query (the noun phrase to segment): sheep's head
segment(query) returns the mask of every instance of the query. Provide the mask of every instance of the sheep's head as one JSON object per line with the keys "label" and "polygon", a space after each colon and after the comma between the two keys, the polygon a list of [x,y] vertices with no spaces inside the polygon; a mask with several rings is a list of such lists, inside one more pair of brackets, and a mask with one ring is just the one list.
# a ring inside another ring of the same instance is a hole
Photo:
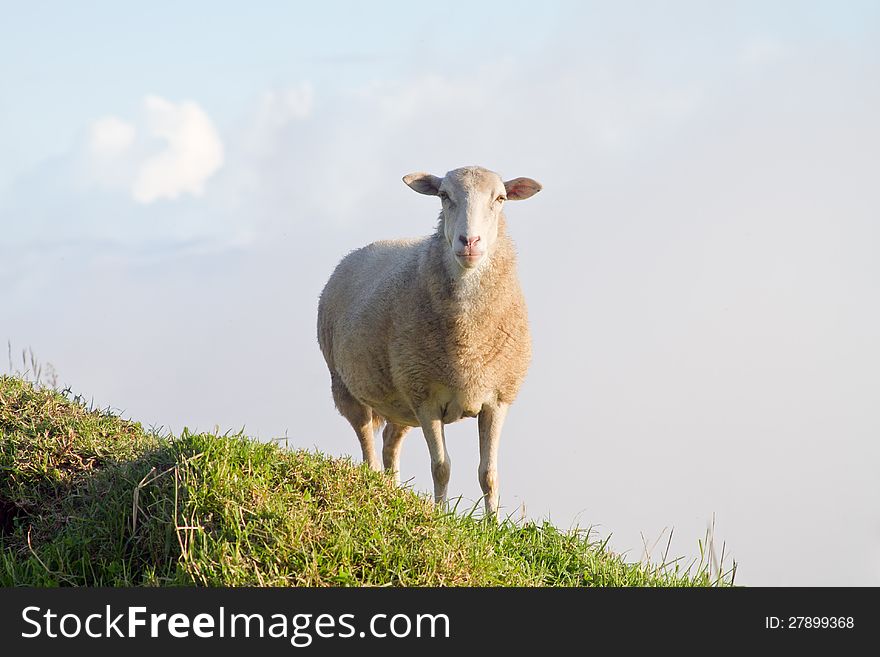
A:
{"label": "sheep's head", "polygon": [[491,251],[498,235],[499,218],[505,201],[527,199],[542,189],[541,184],[529,178],[520,178],[504,181],[496,173],[480,167],[464,167],[449,172],[442,178],[426,173],[412,173],[403,178],[404,182],[413,189],[422,194],[440,196],[442,204],[442,223],[445,236],[455,260],[464,269],[475,269]]}

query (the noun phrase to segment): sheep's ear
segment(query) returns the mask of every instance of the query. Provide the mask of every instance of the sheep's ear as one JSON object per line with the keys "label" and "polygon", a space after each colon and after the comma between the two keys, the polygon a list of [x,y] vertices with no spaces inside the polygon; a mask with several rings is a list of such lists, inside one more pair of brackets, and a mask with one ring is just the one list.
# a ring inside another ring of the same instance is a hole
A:
{"label": "sheep's ear", "polygon": [[427,173],[418,172],[409,174],[403,177],[403,181],[414,190],[422,194],[431,195],[438,195],[439,189],[442,179]]}
{"label": "sheep's ear", "polygon": [[505,188],[508,200],[523,200],[531,197],[542,189],[542,185],[533,179],[523,177],[512,179],[503,183]]}

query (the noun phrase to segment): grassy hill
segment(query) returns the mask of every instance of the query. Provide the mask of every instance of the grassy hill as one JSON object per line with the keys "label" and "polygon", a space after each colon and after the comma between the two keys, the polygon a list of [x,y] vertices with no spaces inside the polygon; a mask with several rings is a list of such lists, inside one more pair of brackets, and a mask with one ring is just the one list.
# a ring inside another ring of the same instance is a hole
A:
{"label": "grassy hill", "polygon": [[86,406],[80,398],[36,386],[18,377],[0,376],[0,585],[65,586],[257,585],[262,586],[392,585],[399,586],[711,586],[729,584],[728,577],[713,577],[707,564],[693,566],[628,564],[582,532],[563,532],[548,524],[493,522],[436,510],[424,497],[396,487],[382,475],[348,462],[307,451],[292,451],[239,436],[185,433],[176,439],[147,432],[138,424]]}

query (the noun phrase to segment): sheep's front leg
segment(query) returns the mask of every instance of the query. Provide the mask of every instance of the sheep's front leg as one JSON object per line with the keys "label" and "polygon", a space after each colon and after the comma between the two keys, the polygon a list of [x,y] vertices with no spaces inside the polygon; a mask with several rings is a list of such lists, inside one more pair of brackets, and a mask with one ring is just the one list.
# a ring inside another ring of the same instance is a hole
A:
{"label": "sheep's front leg", "polygon": [[424,434],[430,454],[432,475],[433,479],[435,503],[441,504],[446,501],[448,484],[451,468],[451,464],[446,447],[445,438],[442,420],[432,415],[421,413],[418,418]]}
{"label": "sheep's front leg", "polygon": [[508,408],[507,404],[500,403],[496,405],[485,404],[481,409],[478,419],[480,460],[478,474],[480,483],[484,496],[486,514],[490,516],[496,514],[498,506],[498,491],[497,458],[501,431]]}

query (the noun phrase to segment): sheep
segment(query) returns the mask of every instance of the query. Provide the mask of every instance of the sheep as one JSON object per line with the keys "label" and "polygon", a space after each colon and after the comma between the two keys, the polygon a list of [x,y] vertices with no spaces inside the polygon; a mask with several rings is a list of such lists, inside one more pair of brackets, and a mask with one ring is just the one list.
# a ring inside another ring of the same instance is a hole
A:
{"label": "sheep", "polygon": [[470,166],[449,171],[442,178],[422,172],[407,175],[402,180],[417,193],[441,197],[442,208],[435,233],[422,239],[377,241],[352,252],[341,260],[321,293],[318,308],[318,342],[330,373],[332,395],[338,411],[351,423],[360,443],[364,462],[377,471],[381,467],[374,448],[374,432],[383,425],[382,465],[398,486],[400,448],[409,428],[421,426],[430,454],[435,504],[446,501],[451,462],[445,444],[444,425],[469,417],[478,417],[480,463],[478,473],[487,516],[495,516],[498,506],[497,450],[504,418],[525,377],[531,357],[531,343],[525,302],[517,277],[514,244],[507,234],[503,209],[505,201],[527,199],[543,188],[531,178],[516,178],[503,182],[499,175],[482,167]]}

